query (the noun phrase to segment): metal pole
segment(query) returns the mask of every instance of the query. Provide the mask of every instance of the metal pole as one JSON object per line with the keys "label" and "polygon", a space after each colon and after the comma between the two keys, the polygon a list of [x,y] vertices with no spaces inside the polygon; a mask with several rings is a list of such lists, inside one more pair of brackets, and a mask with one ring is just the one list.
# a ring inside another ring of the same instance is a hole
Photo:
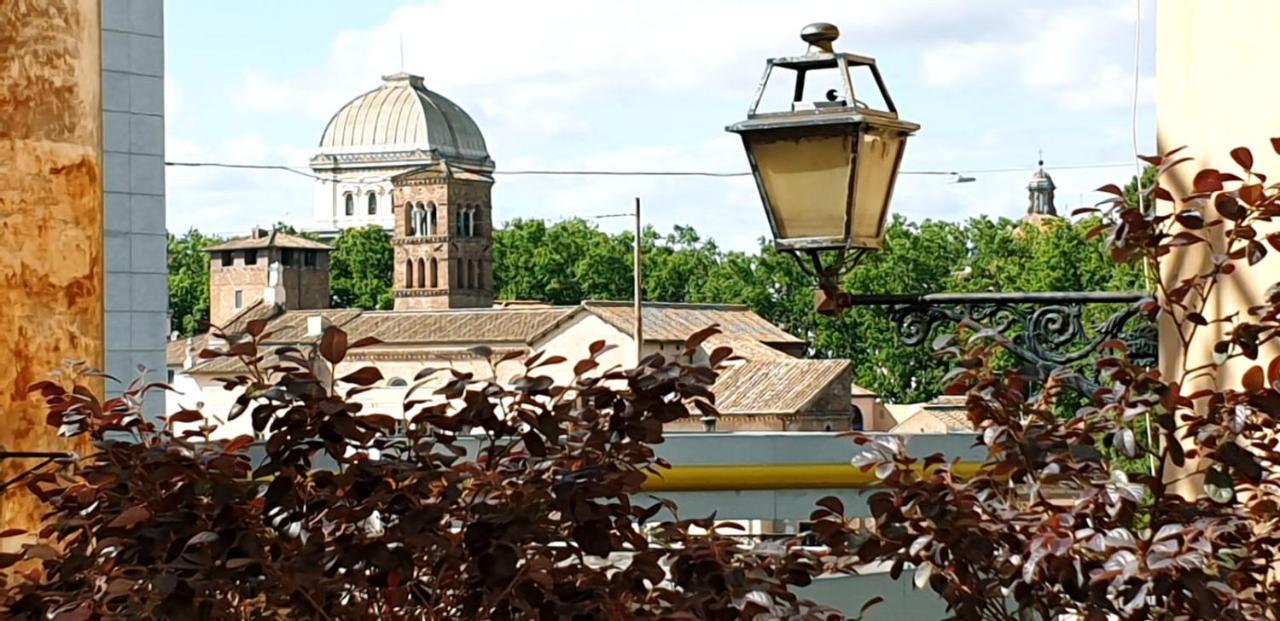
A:
{"label": "metal pole", "polygon": [[640,197],[636,197],[634,213],[635,221],[635,234],[633,248],[634,289],[633,293],[634,309],[634,330],[636,366],[639,366],[643,356],[642,282],[642,268],[641,237],[642,230]]}

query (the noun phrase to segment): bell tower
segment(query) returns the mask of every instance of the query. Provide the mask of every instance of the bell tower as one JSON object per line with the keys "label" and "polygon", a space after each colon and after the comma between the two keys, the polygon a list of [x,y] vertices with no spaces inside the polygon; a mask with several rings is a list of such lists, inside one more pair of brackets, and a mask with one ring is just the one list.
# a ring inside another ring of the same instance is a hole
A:
{"label": "bell tower", "polygon": [[493,178],[486,172],[442,162],[392,176],[394,271],[393,282],[394,310],[409,310],[492,307],[494,295],[492,271],[492,216],[491,193]]}

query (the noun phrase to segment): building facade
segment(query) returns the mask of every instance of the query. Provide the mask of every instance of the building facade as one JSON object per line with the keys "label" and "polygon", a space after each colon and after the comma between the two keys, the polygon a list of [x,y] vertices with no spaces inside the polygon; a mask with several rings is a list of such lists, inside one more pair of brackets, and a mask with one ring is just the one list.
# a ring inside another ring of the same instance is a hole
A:
{"label": "building facade", "polygon": [[257,304],[279,305],[285,310],[324,309],[329,307],[330,288],[329,253],[333,248],[325,244],[274,230],[266,230],[255,227],[249,237],[208,247],[205,251],[210,254],[209,271],[210,324],[221,327],[228,325],[231,319],[246,309]]}
{"label": "building facade", "polygon": [[[169,330],[167,248],[165,197],[164,0],[101,0],[101,65],[104,203],[103,226],[104,237],[105,371],[125,383],[137,375],[139,365],[152,371],[151,380],[164,368],[166,339]],[[149,416],[163,413],[163,397],[157,394],[149,398],[144,407]],[[107,384],[109,394],[121,390],[124,385]]]}
{"label": "building facade", "polygon": [[492,256],[492,213],[491,196],[492,178],[484,173],[457,169],[444,162],[392,177],[394,224],[392,239],[394,251],[394,309],[399,310],[466,308],[492,307],[494,296]]}
{"label": "building facade", "polygon": [[477,124],[460,106],[426,87],[422,77],[405,73],[383,76],[383,85],[355,98],[338,110],[326,126],[310,166],[316,176],[313,217],[309,228],[327,239],[347,228],[376,225],[390,231],[394,225],[392,177],[415,169],[446,163],[482,172],[492,172],[494,165]]}

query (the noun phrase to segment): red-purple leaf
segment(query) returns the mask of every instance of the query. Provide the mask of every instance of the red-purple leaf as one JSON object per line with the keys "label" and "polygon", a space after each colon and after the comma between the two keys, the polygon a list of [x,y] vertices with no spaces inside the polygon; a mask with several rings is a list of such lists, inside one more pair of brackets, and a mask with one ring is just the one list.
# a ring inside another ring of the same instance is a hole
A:
{"label": "red-purple leaf", "polygon": [[1223,189],[1222,175],[1217,169],[1203,169],[1196,174],[1193,181],[1193,187],[1195,192],[1200,193],[1205,193],[1219,191]]}
{"label": "red-purple leaf", "polygon": [[330,326],[324,331],[320,344],[320,354],[327,361],[332,364],[336,364],[344,358],[348,349],[347,336],[345,332],[335,326]]}
{"label": "red-purple leaf", "polygon": [[370,386],[382,380],[384,375],[375,367],[371,366],[361,368],[338,379],[338,381],[359,386]]}
{"label": "red-purple leaf", "polygon": [[152,515],[151,511],[145,507],[140,505],[136,505],[126,509],[118,515],[108,524],[108,528],[115,528],[132,529],[140,523],[149,519]]}
{"label": "red-purple leaf", "polygon": [[1247,171],[1252,169],[1254,161],[1251,151],[1247,148],[1242,146],[1231,150],[1230,155],[1235,162],[1242,168]]}

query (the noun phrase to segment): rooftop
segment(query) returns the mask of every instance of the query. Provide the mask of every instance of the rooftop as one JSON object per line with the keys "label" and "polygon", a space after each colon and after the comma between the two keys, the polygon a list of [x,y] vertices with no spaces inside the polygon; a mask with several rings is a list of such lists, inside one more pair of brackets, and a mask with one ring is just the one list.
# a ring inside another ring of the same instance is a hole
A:
{"label": "rooftop", "polygon": [[255,227],[248,237],[232,240],[205,248],[205,252],[212,252],[249,249],[274,248],[306,249],[326,251],[331,251],[332,247],[321,242],[286,233],[273,229],[267,230]]}

